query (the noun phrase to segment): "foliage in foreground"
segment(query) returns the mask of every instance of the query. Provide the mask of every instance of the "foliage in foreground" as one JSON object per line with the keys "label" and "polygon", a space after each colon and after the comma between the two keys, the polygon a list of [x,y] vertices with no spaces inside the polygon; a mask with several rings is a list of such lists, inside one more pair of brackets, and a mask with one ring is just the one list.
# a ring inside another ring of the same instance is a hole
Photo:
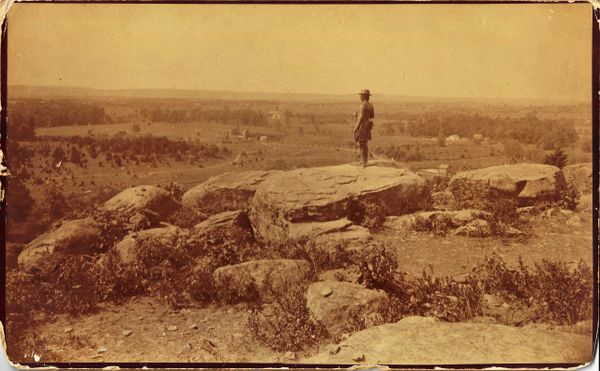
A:
{"label": "foliage in foreground", "polygon": [[248,320],[248,327],[256,340],[266,345],[275,351],[301,351],[313,346],[329,336],[327,331],[321,323],[313,319],[307,306],[305,294],[307,287],[302,285],[288,289],[284,295],[278,296],[273,304],[266,306],[255,308]]}
{"label": "foliage in foreground", "polygon": [[592,317],[592,272],[590,267],[581,260],[576,266],[570,266],[566,263],[543,260],[532,268],[524,265],[521,260],[518,268],[509,267],[501,258],[495,256],[488,258],[474,267],[471,274],[461,283],[450,277],[433,277],[432,272],[423,272],[422,276],[415,278],[408,278],[406,274],[397,271],[397,259],[389,250],[382,246],[377,246],[366,252],[359,265],[361,283],[370,288],[385,290],[393,301],[387,314],[387,321],[395,321],[407,315],[434,316],[447,321],[464,321],[483,314],[483,294],[492,294],[500,296],[506,301],[524,308],[532,308],[533,315],[528,320],[532,322],[552,322],[558,324],[573,324]]}
{"label": "foliage in foreground", "polygon": [[481,307],[483,292],[474,282],[460,283],[449,277],[436,278],[424,271],[421,277],[409,279],[405,273],[397,272],[397,259],[391,251],[383,246],[375,246],[364,254],[359,266],[360,273],[359,282],[372,289],[381,289],[387,292],[392,303],[386,315],[388,321],[392,322],[408,315],[434,316],[447,321],[460,321],[467,320],[481,314]]}

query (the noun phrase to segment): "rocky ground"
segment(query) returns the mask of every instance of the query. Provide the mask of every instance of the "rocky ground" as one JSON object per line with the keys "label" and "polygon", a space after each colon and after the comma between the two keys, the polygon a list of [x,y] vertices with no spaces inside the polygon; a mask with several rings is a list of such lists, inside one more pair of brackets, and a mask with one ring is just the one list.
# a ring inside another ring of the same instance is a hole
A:
{"label": "rocky ground", "polygon": [[[189,302],[174,310],[156,295],[135,294],[118,304],[106,299],[92,314],[78,315],[35,313],[37,328],[28,330],[28,349],[14,361],[67,362],[270,362],[307,363],[385,363],[412,364],[583,362],[591,358],[591,319],[584,319],[573,325],[559,325],[551,321],[531,323],[527,311],[498,296],[486,293],[482,299],[483,313],[460,322],[444,322],[433,317],[410,316],[387,323],[385,312],[392,305],[387,291],[367,288],[359,278],[359,260],[339,267],[321,264],[316,271],[315,258],[288,257],[280,248],[311,240],[321,254],[336,253],[339,245],[354,253],[372,246],[385,246],[392,251],[398,270],[418,278],[424,270],[435,277],[449,277],[460,284],[485,257],[496,256],[514,267],[520,260],[530,268],[543,260],[564,262],[574,268],[580,261],[592,265],[591,164],[562,171],[546,165],[512,165],[456,174],[446,190],[433,194],[423,179],[391,162],[380,162],[366,168],[350,165],[266,173],[249,172],[215,177],[178,196],[153,186],[130,188],[103,205],[103,223],[96,214],[77,221],[64,221],[62,226],[39,237],[19,253],[17,270],[47,281],[63,258],[73,256],[102,256],[113,251],[122,267],[139,266],[149,243],[171,252],[173,240],[186,241],[180,251],[201,267],[208,248],[226,249],[214,236],[254,239],[262,252],[221,265],[208,274],[216,288],[214,296],[236,299],[237,304]],[[257,340],[248,324],[259,314],[268,318],[279,303],[278,298],[301,286],[308,314],[330,333],[300,350],[272,349]],[[500,236],[491,213],[473,207],[478,196],[489,194],[518,202],[518,212],[528,225],[504,227]],[[576,211],[554,205],[535,210],[535,207],[559,198],[565,184],[577,189],[581,196]],[[192,227],[165,223],[169,216],[185,209],[206,216]],[[108,229],[120,230],[118,240],[110,241],[98,236]],[[351,327],[349,321],[359,318],[360,326]]]}

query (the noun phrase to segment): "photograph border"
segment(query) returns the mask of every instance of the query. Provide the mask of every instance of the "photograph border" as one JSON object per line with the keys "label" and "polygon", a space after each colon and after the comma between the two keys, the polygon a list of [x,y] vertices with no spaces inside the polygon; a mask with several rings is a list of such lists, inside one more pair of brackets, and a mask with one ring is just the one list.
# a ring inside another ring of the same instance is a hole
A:
{"label": "photograph border", "polygon": [[[600,33],[599,29],[600,9],[590,1],[506,1],[322,1],[171,1],[100,1],[96,0],[86,1],[71,1],[56,0],[51,2],[43,1],[22,1],[21,4],[33,4],[42,3],[57,6],[64,4],[136,4],[140,6],[162,4],[198,4],[237,4],[241,5],[262,4],[304,4],[308,5],[329,4],[358,4],[366,6],[377,4],[405,4],[425,6],[435,4],[503,4],[507,5],[540,3],[549,4],[586,3],[590,4],[592,28],[592,67],[591,71],[592,92],[591,96],[592,116],[593,206],[592,218],[593,224],[593,298],[595,305],[593,311],[593,343],[592,360],[596,355],[598,344],[598,205],[599,171],[598,167],[599,157],[599,79]],[[23,363],[16,365],[20,367],[97,368],[112,366],[129,369],[146,367],[167,369],[192,368],[218,369],[225,368],[249,369],[264,368],[324,369],[353,367],[358,365],[352,364],[257,363],[187,363],[181,362],[167,363],[145,362],[138,363],[124,362],[78,362],[68,363],[40,362],[38,363]],[[7,59],[9,18],[2,19],[0,87],[0,130],[1,134],[0,147],[6,159],[10,159],[10,154],[7,150],[6,135],[11,132],[7,120],[7,71],[9,67]],[[487,364],[409,364],[386,364],[387,367],[395,369],[418,369],[431,370],[435,368],[458,369],[481,369],[494,366],[512,369],[555,368],[573,368],[585,365],[580,363],[520,363],[498,364],[491,363]],[[0,280],[1,286],[0,319],[6,332],[6,221],[7,207],[18,207],[17,200],[7,205],[7,201],[10,197],[10,177],[4,174],[0,178],[6,196],[1,200],[0,215],[1,219],[0,230],[3,252],[0,256]],[[2,343],[6,345],[5,333],[3,333]],[[370,367],[364,364],[359,367]]]}

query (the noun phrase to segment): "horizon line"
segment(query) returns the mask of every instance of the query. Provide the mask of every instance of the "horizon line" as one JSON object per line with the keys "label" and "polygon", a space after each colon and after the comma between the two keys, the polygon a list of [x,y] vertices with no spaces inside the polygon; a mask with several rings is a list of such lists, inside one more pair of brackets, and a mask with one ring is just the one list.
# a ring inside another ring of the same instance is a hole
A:
{"label": "horizon line", "polygon": [[[7,84],[7,98],[11,98],[9,92],[11,87],[32,88],[73,89],[110,92],[127,91],[159,91],[194,92],[217,93],[235,93],[265,95],[269,94],[278,95],[308,95],[330,97],[340,96],[349,97],[356,95],[352,93],[311,92],[254,91],[240,90],[212,89],[188,88],[159,88],[155,87],[115,88],[105,88],[78,86],[71,85],[67,86],[53,85]],[[552,101],[565,101],[565,103],[591,103],[591,97],[587,98],[539,97],[521,97],[513,96],[509,97],[487,96],[456,96],[434,95],[405,95],[394,93],[383,92],[378,94],[372,94],[373,97],[381,96],[387,98],[411,98],[434,99],[480,100],[491,100]],[[173,99],[184,99],[178,97]]]}

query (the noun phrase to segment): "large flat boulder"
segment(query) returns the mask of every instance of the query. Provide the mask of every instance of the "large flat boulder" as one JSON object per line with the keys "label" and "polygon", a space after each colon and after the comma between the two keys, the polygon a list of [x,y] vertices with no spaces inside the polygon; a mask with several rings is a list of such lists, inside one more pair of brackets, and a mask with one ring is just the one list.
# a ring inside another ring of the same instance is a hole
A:
{"label": "large flat boulder", "polygon": [[130,218],[136,215],[143,214],[149,216],[155,222],[163,221],[170,215],[180,208],[179,203],[171,197],[168,191],[160,187],[144,185],[129,188],[124,190],[104,203],[101,209],[109,213],[122,218]]}
{"label": "large flat boulder", "polygon": [[164,249],[177,248],[177,242],[179,238],[183,238],[187,236],[186,231],[174,226],[169,225],[164,227],[154,228],[131,233],[126,236],[113,247],[120,259],[120,263],[124,265],[132,265],[140,262],[140,251],[149,244],[158,244]]}
{"label": "large flat boulder", "polygon": [[255,170],[257,171],[231,172],[225,173],[211,178],[200,184],[188,190],[182,197],[182,203],[185,208],[189,208],[207,214],[216,214],[224,211],[248,209],[258,186],[268,177],[277,172],[271,171]]}
{"label": "large flat boulder", "polygon": [[347,282],[331,281],[315,282],[310,285],[306,293],[307,305],[313,317],[324,325],[330,334],[335,337],[352,330],[357,325],[367,327],[374,322],[369,317],[373,315],[380,315],[389,304],[389,300],[385,292],[368,289],[358,284]]}
{"label": "large flat boulder", "polygon": [[540,201],[556,199],[559,191],[564,185],[564,178],[559,168],[550,165],[534,164],[516,164],[514,165],[502,165],[467,171],[459,172],[450,179],[449,188],[458,203],[470,205],[482,200],[495,200],[499,198],[508,198],[517,200],[521,206],[532,205]]}
{"label": "large flat boulder", "polygon": [[346,222],[362,203],[376,204],[383,215],[398,215],[418,210],[429,201],[429,192],[424,179],[406,169],[393,167],[388,164],[376,164],[365,168],[351,164],[344,165],[298,169],[275,174],[266,179],[256,190],[250,215],[252,223],[260,238],[275,242],[280,242],[305,236],[314,229],[337,231],[347,228]]}
{"label": "large flat boulder", "polygon": [[588,194],[592,192],[593,184],[593,168],[592,163],[581,163],[579,164],[574,164],[566,166],[562,170],[566,183],[574,188],[578,191],[580,195]]}
{"label": "large flat boulder", "polygon": [[417,317],[407,317],[398,322],[372,327],[351,335],[337,346],[335,352],[328,350],[300,362],[303,363],[316,363],[353,364],[359,362],[371,364],[424,364],[428,365],[461,364],[507,364],[580,363],[591,361],[591,334],[583,335],[547,330],[516,327],[485,323],[457,323],[441,322],[431,318]]}
{"label": "large flat boulder", "polygon": [[18,256],[18,264],[19,268],[31,273],[45,274],[50,272],[60,257],[68,254],[77,255],[86,255],[95,253],[99,247],[100,241],[100,229],[96,222],[91,218],[86,218],[82,219],[64,221],[57,229],[43,234],[28,244]]}
{"label": "large flat boulder", "polygon": [[213,281],[217,290],[217,294],[220,298],[231,302],[248,300],[266,303],[271,302],[275,296],[282,295],[288,291],[291,286],[303,284],[309,279],[312,272],[310,264],[305,260],[282,259],[266,259],[249,261],[243,263],[220,267],[213,272]]}

